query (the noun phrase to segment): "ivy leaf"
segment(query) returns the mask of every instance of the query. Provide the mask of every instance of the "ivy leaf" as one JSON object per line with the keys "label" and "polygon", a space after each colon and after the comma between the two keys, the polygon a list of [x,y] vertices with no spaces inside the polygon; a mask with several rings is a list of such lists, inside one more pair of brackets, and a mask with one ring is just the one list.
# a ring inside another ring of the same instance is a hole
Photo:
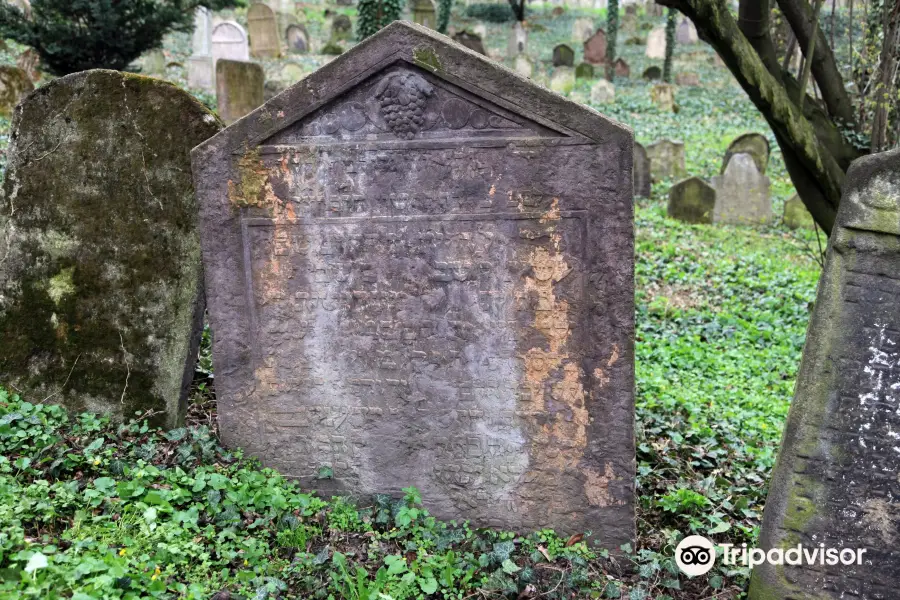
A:
{"label": "ivy leaf", "polygon": [[37,570],[48,566],[48,559],[44,554],[40,552],[35,552],[29,559],[25,569],[26,573],[33,573]]}
{"label": "ivy leaf", "polygon": [[436,592],[438,585],[437,581],[434,577],[422,578],[420,576],[417,580],[422,591],[426,594],[432,594]]}
{"label": "ivy leaf", "polygon": [[507,558],[502,563],[502,570],[507,574],[511,575],[521,570],[521,568],[516,565],[511,559]]}

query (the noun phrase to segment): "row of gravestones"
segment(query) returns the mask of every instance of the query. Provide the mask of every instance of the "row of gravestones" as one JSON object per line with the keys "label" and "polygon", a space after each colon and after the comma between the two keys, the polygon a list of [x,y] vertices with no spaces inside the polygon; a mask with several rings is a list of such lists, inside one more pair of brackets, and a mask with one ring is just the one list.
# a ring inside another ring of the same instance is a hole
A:
{"label": "row of gravestones", "polygon": [[[155,80],[113,71],[90,71],[55,79],[16,107],[0,219],[0,340],[0,382],[31,398],[126,417],[152,408],[154,422],[172,427],[182,422],[206,301],[214,339],[218,417],[224,444],[239,445],[308,487],[327,493],[400,493],[400,486],[416,485],[435,516],[522,531],[553,527],[565,534],[590,530],[609,548],[634,540],[634,325],[632,184],[633,137],[628,129],[536,86],[433,35],[398,22],[374,35],[365,55],[340,57],[224,132],[216,116],[182,90]],[[900,350],[900,150],[857,160],[848,173],[760,537],[764,550],[803,543],[867,549],[868,560],[852,564],[762,566],[753,573],[750,597],[893,597],[888,581],[900,568],[900,557],[893,549],[896,479]],[[423,48],[453,70],[452,79],[417,64]],[[515,108],[497,98],[518,97]],[[558,143],[574,133],[578,144]]]}

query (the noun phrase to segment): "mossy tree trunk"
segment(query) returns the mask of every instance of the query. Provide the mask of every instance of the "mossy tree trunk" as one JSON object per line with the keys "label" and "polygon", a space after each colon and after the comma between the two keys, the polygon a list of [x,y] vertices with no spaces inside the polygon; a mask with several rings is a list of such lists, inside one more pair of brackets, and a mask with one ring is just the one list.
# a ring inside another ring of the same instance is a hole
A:
{"label": "mossy tree trunk", "polygon": [[663,81],[670,84],[672,80],[672,66],[674,54],[674,50],[676,41],[676,28],[678,11],[673,8],[668,9],[666,28],[665,30],[666,38],[666,44],[663,71]]}
{"label": "mossy tree trunk", "polygon": [[607,50],[606,57],[607,61],[606,68],[606,78],[611,81],[614,74],[614,64],[616,57],[617,36],[619,25],[619,4],[618,0],[609,0],[607,8]]}
{"label": "mossy tree trunk", "polygon": [[[851,143],[841,130],[856,130],[853,106],[824,33],[813,25],[813,9],[807,0],[776,0],[804,53],[809,47],[813,35],[817,37],[810,63],[812,76],[822,96],[823,106],[800,90],[799,82],[779,64],[770,34],[770,0],[741,0],[738,21],[733,18],[725,0],[659,0],[660,4],[677,9],[693,21],[702,39],[713,47],[769,124],[783,153],[785,164],[799,195],[819,226],[829,234],[833,226],[846,170],[851,161],[866,152]],[[798,101],[804,97],[802,109]]]}

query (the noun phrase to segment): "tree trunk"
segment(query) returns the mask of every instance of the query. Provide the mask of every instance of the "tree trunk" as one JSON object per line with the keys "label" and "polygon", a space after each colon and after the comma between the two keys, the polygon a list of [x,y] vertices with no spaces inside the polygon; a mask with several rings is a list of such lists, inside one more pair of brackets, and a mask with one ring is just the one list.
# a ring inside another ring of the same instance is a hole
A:
{"label": "tree trunk", "polygon": [[873,92],[875,96],[876,106],[873,117],[871,141],[871,152],[875,153],[886,149],[887,145],[888,112],[893,88],[893,81],[895,73],[895,51],[897,44],[898,23],[897,14],[898,4],[893,7],[886,2],[883,11],[883,38],[881,54],[879,62],[880,76]]}

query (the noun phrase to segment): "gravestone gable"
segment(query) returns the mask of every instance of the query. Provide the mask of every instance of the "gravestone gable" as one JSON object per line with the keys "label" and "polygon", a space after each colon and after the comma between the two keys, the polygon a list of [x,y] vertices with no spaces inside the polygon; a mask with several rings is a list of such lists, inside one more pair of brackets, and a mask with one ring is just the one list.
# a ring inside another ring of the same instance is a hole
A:
{"label": "gravestone gable", "polygon": [[740,136],[731,142],[726,151],[721,170],[723,174],[733,154],[746,153],[751,155],[760,173],[765,174],[770,154],[770,147],[768,139],[764,135],[757,133],[747,133]]}
{"label": "gravestone gable", "polygon": [[834,564],[755,566],[748,596],[755,600],[771,598],[895,598],[900,559],[896,544],[900,483],[897,479],[900,371],[900,159],[900,149],[858,159],[849,166],[815,302],[793,398],[767,498],[759,544],[765,550],[803,545],[805,552],[825,548],[864,550],[861,559]]}
{"label": "gravestone gable", "polygon": [[213,69],[219,59],[225,59],[237,61],[250,61],[247,33],[241,25],[233,21],[225,21],[214,26],[212,31],[211,48],[212,46]]}
{"label": "gravestone gable", "polygon": [[256,58],[271,57],[276,57],[280,55],[280,40],[279,31],[275,14],[271,8],[265,4],[259,3],[252,3],[247,12],[248,31],[251,55]]}
{"label": "gravestone gable", "polygon": [[574,63],[574,51],[567,45],[561,44],[554,47],[552,57],[552,64],[556,67],[572,67]]}
{"label": "gravestone gable", "polygon": [[583,44],[584,57],[587,62],[598,65],[606,63],[607,45],[607,36],[603,30],[599,29],[588,39]]}
{"label": "gravestone gable", "polygon": [[397,21],[312,74],[193,152],[193,170],[199,193],[211,325],[213,329],[220,431],[226,444],[243,446],[267,464],[325,493],[400,493],[403,486],[416,485],[433,515],[526,531],[552,525],[567,533],[589,530],[611,548],[634,537],[632,135],[627,128],[538,86],[422,26]]}
{"label": "gravestone gable", "polygon": [[150,78],[113,71],[92,70],[55,79],[24,100],[15,111],[4,191],[7,200],[0,204],[0,244],[5,250],[0,266],[0,381],[20,391],[26,401],[60,403],[75,411],[89,410],[129,419],[139,410],[159,411],[153,422],[173,428],[184,421],[188,388],[192,379],[204,310],[197,211],[190,174],[190,149],[222,128],[215,116],[187,93],[170,84]]}

